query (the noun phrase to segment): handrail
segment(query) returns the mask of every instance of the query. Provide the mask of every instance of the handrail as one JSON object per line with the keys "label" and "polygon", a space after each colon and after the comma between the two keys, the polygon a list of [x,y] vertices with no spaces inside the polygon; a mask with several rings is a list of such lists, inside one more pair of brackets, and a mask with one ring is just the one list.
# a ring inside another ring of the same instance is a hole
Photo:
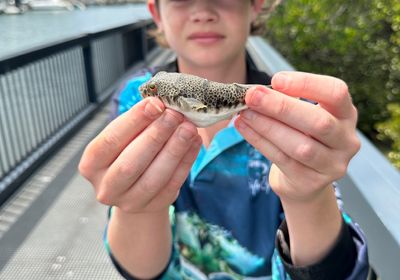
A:
{"label": "handrail", "polygon": [[65,37],[61,40],[55,41],[0,57],[0,206],[37,167],[60,145],[89,118],[112,93],[123,75],[135,64],[146,60],[148,53],[154,46],[153,41],[147,35],[147,29],[153,25],[152,21],[140,17],[118,26],[105,27],[100,30],[84,32],[80,34]]}
{"label": "handrail", "polygon": [[84,46],[101,37],[118,32],[126,33],[136,29],[140,29],[144,27],[152,25],[152,20],[140,20],[126,25],[112,28],[92,33],[88,32],[73,36],[69,36],[57,41],[42,44],[29,49],[2,56],[0,56],[0,74],[13,70],[23,65],[30,63],[48,56],[70,48],[74,46],[80,45]]}
{"label": "handrail", "polygon": [[[343,198],[345,211],[359,224],[365,233],[368,241],[370,263],[381,279],[398,279],[400,272],[400,174],[379,151],[362,133],[357,131],[361,144],[361,149],[351,161],[346,176],[338,182]],[[248,42],[247,48],[257,67],[271,75],[281,71],[293,71],[294,69],[266,40],[259,37],[251,37]]]}

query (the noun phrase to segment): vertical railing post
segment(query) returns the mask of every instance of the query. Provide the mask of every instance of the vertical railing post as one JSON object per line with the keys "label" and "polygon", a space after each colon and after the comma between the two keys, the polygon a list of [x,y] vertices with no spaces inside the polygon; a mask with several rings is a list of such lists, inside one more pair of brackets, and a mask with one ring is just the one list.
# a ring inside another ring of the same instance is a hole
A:
{"label": "vertical railing post", "polygon": [[147,37],[148,37],[146,25],[143,25],[141,28],[141,43],[142,49],[141,51],[142,59],[147,62],[146,57],[147,59],[148,46]]}
{"label": "vertical railing post", "polygon": [[91,48],[90,42],[87,42],[83,47],[84,64],[85,68],[86,81],[89,101],[92,103],[97,103],[98,101],[97,95],[95,89],[94,73],[93,64],[93,56]]}
{"label": "vertical railing post", "polygon": [[123,46],[124,60],[125,58],[124,65],[125,69],[129,69],[133,65],[139,61],[143,61],[146,62],[147,52],[147,32],[145,29],[145,25],[144,25],[133,28],[135,29],[130,30],[123,34]]}

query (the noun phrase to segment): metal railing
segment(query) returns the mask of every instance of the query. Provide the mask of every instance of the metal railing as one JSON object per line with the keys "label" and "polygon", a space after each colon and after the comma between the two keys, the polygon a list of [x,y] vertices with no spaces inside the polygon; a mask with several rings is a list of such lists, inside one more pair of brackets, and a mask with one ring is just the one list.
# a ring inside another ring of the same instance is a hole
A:
{"label": "metal railing", "polygon": [[153,24],[148,20],[142,20],[134,23],[108,30],[66,39],[62,42],[48,45],[0,59],[0,204],[15,191],[17,187],[46,157],[58,145],[94,111],[112,93],[117,81],[133,64],[146,59],[147,53],[155,44],[147,37],[147,29]]}
{"label": "metal railing", "polygon": [[[366,137],[362,133],[358,132],[361,143],[361,149],[350,163],[347,174],[338,184],[342,194],[345,210],[361,226],[367,237],[370,264],[373,270],[371,275],[378,274],[380,279],[389,280],[399,279],[400,269],[400,174]],[[295,69],[266,41],[258,37],[254,37],[249,40],[247,48],[257,67],[271,75],[279,71],[291,71]]]}

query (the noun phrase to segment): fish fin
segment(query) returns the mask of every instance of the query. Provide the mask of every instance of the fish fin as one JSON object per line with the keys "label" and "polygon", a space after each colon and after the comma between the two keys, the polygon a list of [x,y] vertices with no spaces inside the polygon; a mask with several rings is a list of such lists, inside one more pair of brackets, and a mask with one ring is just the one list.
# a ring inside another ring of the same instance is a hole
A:
{"label": "fish fin", "polygon": [[[246,84],[232,83],[236,86],[242,89],[248,89],[253,86],[255,86],[258,84]],[[261,85],[266,87],[272,89],[272,85]]]}
{"label": "fish fin", "polygon": [[250,88],[250,87],[254,85],[244,84],[234,83],[232,84],[240,89],[246,90]]}
{"label": "fish fin", "polygon": [[204,108],[207,109],[207,106],[200,101],[194,98],[180,97],[179,97],[178,101],[183,108],[183,109],[188,110],[194,110],[198,111]]}

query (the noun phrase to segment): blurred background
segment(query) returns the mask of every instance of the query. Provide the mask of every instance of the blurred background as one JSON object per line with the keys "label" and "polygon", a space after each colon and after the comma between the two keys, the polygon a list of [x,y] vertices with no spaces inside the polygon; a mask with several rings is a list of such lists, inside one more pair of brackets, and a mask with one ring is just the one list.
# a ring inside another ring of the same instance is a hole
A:
{"label": "blurred background", "polygon": [[348,83],[353,99],[359,111],[359,129],[381,149],[390,159],[394,165],[400,168],[400,2],[392,0],[384,1],[379,0],[373,1],[366,0],[360,1],[313,1],[287,0],[282,3],[268,21],[266,31],[264,35],[292,65],[303,71],[326,74],[342,78]]}
{"label": "blurred background", "polygon": [[[143,0],[0,0],[0,279],[120,279],[110,263],[102,244],[102,235],[106,221],[106,208],[95,201],[94,195],[88,183],[79,176],[76,167],[84,147],[108,122],[109,104],[110,97],[124,79],[142,67],[162,64],[175,57],[168,49],[160,48],[148,34],[154,27]],[[359,223],[366,233],[369,244],[371,266],[370,279],[400,279],[400,19],[400,2],[393,0],[330,1],[326,0],[286,0],[273,7],[268,2],[265,8],[266,13],[259,19],[259,35],[249,39],[248,51],[256,66],[271,75],[281,70],[298,70],[336,76],[347,82],[359,114],[358,131],[363,148],[352,161],[347,175],[339,183],[343,193],[346,211]]]}

